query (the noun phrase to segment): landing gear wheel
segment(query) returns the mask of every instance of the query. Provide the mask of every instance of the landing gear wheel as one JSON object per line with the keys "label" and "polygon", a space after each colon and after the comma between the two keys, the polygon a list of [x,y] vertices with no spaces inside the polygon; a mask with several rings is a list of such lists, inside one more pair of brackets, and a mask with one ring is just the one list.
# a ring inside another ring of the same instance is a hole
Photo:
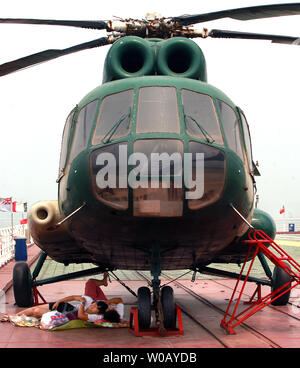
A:
{"label": "landing gear wheel", "polygon": [[147,287],[140,287],[138,290],[137,296],[138,302],[138,319],[139,327],[143,329],[146,329],[150,327],[151,321],[151,296],[150,289]]}
{"label": "landing gear wheel", "polygon": [[[272,292],[281,287],[289,282],[289,284],[283,289],[278,293],[281,293],[291,287],[291,279],[290,275],[281,268],[277,266],[276,265],[273,272],[272,281]],[[277,306],[282,306],[287,304],[289,300],[290,295],[290,291],[289,291],[284,294],[271,303],[272,305]]]}
{"label": "landing gear wheel", "polygon": [[32,284],[32,278],[28,264],[25,262],[19,262],[15,264],[13,271],[13,287],[15,300],[16,304],[20,307],[29,307],[34,304]]}
{"label": "landing gear wheel", "polygon": [[166,286],[162,288],[161,293],[161,300],[164,319],[163,321],[165,329],[166,328],[174,328],[176,325],[176,319],[175,306],[174,293],[172,288],[168,286]]}

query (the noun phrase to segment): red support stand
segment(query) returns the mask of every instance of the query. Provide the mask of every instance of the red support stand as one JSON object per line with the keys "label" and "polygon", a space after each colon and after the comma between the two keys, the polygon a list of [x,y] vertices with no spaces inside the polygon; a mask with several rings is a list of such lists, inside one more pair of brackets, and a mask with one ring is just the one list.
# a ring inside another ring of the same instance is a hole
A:
{"label": "red support stand", "polygon": [[[258,284],[257,287],[254,292],[249,301],[245,301],[244,304],[245,305],[250,304],[254,304],[262,301],[261,284]],[[255,296],[257,296],[257,298],[255,301]]]}
{"label": "red support stand", "polygon": [[[45,304],[47,304],[46,300],[43,297],[38,290],[36,286],[34,288],[33,286],[34,302],[34,306]],[[40,297],[42,299],[43,303],[39,303],[39,302],[38,298]]]}
{"label": "red support stand", "polygon": [[[247,319],[296,286],[300,284],[300,265],[281,248],[266,234],[262,231],[258,230],[253,230],[249,235],[249,240],[243,242],[244,244],[249,246],[249,248],[230,300],[221,325],[229,334],[235,334],[234,328]],[[292,280],[262,298],[261,291],[261,287],[259,284],[250,300],[244,304],[250,304],[249,307],[238,313],[238,307],[240,303],[243,292],[253,265],[254,260],[259,251],[263,254],[272,262],[277,266],[282,268],[291,278]],[[238,289],[245,266],[248,260],[252,259],[251,261],[245,278],[238,292]],[[238,296],[237,301],[231,313],[230,313],[233,300],[237,292]],[[295,282],[293,286],[288,287],[291,282]],[[253,299],[257,293],[257,300]],[[254,251],[253,255],[250,254],[253,249]]]}
{"label": "red support stand", "polygon": [[180,308],[176,305],[175,304],[175,308],[178,324],[178,328],[163,329],[165,330],[160,332],[159,327],[153,327],[146,329],[141,329],[139,328],[138,319],[138,312],[137,307],[131,307],[130,312],[129,327],[129,331],[136,336],[159,336],[178,335],[182,335],[184,334],[182,321],[181,312]]}

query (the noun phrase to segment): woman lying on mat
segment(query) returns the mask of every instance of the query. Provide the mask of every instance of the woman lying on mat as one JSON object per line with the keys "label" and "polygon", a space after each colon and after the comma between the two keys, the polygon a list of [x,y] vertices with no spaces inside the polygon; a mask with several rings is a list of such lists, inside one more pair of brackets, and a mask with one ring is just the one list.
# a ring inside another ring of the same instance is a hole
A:
{"label": "woman lying on mat", "polygon": [[[88,280],[85,285],[85,294],[81,296],[79,295],[74,295],[63,298],[55,302],[31,307],[21,311],[17,315],[22,315],[31,316],[37,318],[41,318],[43,314],[51,311],[56,310],[64,314],[69,320],[78,319],[84,320],[90,322],[94,322],[100,319],[104,319],[109,322],[120,322],[124,314],[124,306],[122,298],[115,298],[107,299],[100,286],[107,286],[107,279],[108,275],[106,271],[104,274],[103,280],[91,279]],[[79,306],[74,307],[74,305],[70,304],[71,301],[77,301],[81,303]],[[113,303],[117,306],[112,306]]]}

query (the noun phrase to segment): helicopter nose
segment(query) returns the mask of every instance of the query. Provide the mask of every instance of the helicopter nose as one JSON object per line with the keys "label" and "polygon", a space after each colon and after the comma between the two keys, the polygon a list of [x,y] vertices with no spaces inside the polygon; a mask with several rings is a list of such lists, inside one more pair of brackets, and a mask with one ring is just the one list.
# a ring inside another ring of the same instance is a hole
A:
{"label": "helicopter nose", "polygon": [[[128,155],[128,142],[123,142],[96,149],[91,155],[92,185],[94,193],[97,199],[106,205],[119,210],[126,210],[132,207],[134,216],[141,217],[178,217],[183,215],[184,201],[187,200],[187,207],[191,210],[197,210],[214,202],[220,198],[225,182],[225,155],[219,148],[196,142],[189,142],[188,152],[184,152],[184,143],[179,139],[158,139],[138,139],[133,144],[133,152]],[[129,197],[132,202],[129,207]],[[128,196],[131,190],[132,195]]]}

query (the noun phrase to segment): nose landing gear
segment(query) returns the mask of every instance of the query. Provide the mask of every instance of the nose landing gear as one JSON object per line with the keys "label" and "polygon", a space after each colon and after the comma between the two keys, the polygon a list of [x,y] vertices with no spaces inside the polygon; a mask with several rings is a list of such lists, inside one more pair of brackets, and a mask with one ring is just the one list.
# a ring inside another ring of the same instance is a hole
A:
{"label": "nose landing gear", "polygon": [[174,297],[174,293],[172,288],[168,286],[166,286],[162,288],[161,293],[161,303],[163,315],[163,324],[165,328],[174,328],[176,325],[175,303]]}
{"label": "nose landing gear", "polygon": [[[159,247],[155,245],[152,249],[152,254],[151,273],[153,277],[150,285],[152,288],[152,303],[151,300],[151,292],[149,287],[139,287],[137,297],[138,307],[132,307],[130,311],[130,331],[137,336],[150,335],[158,335],[183,334],[181,314],[180,308],[175,305],[174,293],[172,288],[169,286],[165,286],[161,288],[159,277],[161,273],[159,251]],[[177,319],[179,328],[176,328],[176,319]],[[154,310],[155,319],[153,319],[152,312]]]}
{"label": "nose landing gear", "polygon": [[149,288],[147,287],[140,287],[138,290],[137,296],[138,308],[138,321],[140,328],[145,329],[146,329],[150,328],[151,322],[151,293]]}
{"label": "nose landing gear", "polygon": [[147,287],[140,287],[138,290],[138,308],[137,306],[139,327],[143,329],[149,329],[151,325],[152,317],[152,309],[155,313],[156,322],[163,334],[165,329],[172,328],[176,328],[176,316],[174,294],[173,289],[168,286],[164,286],[159,294],[153,297],[153,306],[151,300],[151,290]]}
{"label": "nose landing gear", "polygon": [[[153,303],[151,303],[151,290],[147,287],[140,287],[138,290],[138,307],[131,307],[130,313],[129,330],[132,333],[137,336],[152,335],[164,336],[184,334],[180,308],[175,304],[173,288],[166,286],[159,291],[158,295],[153,291]],[[155,318],[152,317],[154,313]],[[177,323],[179,327],[176,327]]]}

